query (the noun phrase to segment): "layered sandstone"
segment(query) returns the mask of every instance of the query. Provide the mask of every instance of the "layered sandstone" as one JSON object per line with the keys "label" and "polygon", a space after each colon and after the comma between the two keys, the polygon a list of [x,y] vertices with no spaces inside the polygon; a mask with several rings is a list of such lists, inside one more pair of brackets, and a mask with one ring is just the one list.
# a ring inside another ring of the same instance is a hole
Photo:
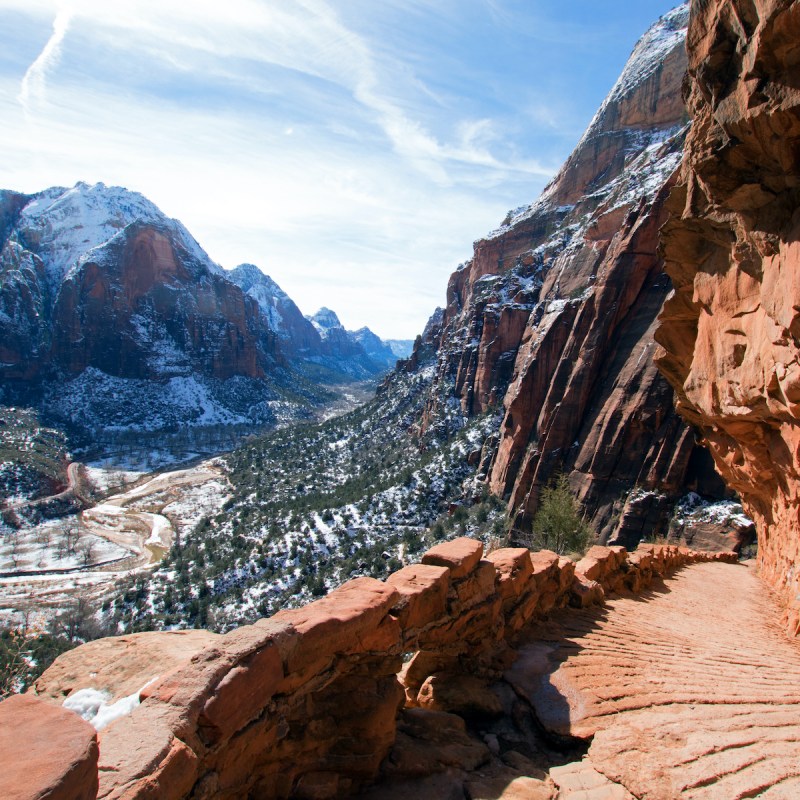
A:
{"label": "layered sandstone", "polygon": [[467,415],[503,410],[498,435],[481,469],[493,492],[508,499],[519,530],[528,530],[541,490],[557,472],[566,472],[601,540],[633,546],[647,533],[665,528],[673,500],[690,489],[712,495],[725,491],[713,475],[710,459],[696,446],[694,433],[673,413],[671,389],[652,364],[654,321],[671,287],[658,252],[658,231],[666,219],[665,201],[672,175],[679,166],[687,119],[680,91],[686,63],[684,45],[689,6],[683,5],[661,19],[640,41],[623,73],[571,157],[537,203],[510,215],[505,225],[475,245],[474,257],[451,276],[443,318],[435,328],[438,353],[436,385],[441,388],[427,410],[426,421],[435,421],[442,398],[455,394]]}
{"label": "layered sandstone", "polygon": [[[360,577],[320,600],[221,635],[206,633],[152,633],[94,642],[60,657],[38,682],[39,703],[59,704],[78,689],[106,690],[111,701],[138,685],[140,704],[99,732],[99,798],[239,798],[243,797],[324,799],[349,796],[376,778],[387,754],[383,775],[401,777],[445,771],[453,764],[478,766],[487,761],[489,750],[465,735],[463,721],[452,714],[496,716],[505,708],[486,687],[514,662],[513,646],[530,623],[557,608],[602,603],[607,593],[640,591],[658,577],[692,562],[736,560],[732,554],[701,554],[670,546],[649,546],[629,555],[623,548],[595,548],[577,565],[552,553],[507,548],[484,556],[481,542],[463,538],[437,546],[423,556],[423,563],[402,568],[385,582]],[[448,730],[447,747],[421,753],[412,736],[430,725]],[[73,760],[54,753],[50,770],[71,776]],[[81,791],[73,787],[74,797],[90,797],[98,775],[88,770]],[[24,744],[38,729],[33,718],[16,729],[17,740]],[[14,707],[0,702],[0,729],[6,730]],[[505,779],[512,783],[525,776],[518,771]],[[400,725],[402,748],[393,750]],[[528,790],[536,782],[529,779],[517,785]]]}
{"label": "layered sandstone", "polygon": [[590,797],[633,797],[648,800],[720,800],[724,798],[797,798],[800,787],[797,765],[797,743],[800,732],[800,640],[788,640],[774,624],[776,609],[773,598],[765,595],[754,567],[709,563],[683,570],[668,582],[669,591],[653,591],[646,602],[630,597],[615,597],[601,610],[557,614],[525,631],[528,638],[508,676],[521,693],[530,698],[541,724],[557,735],[579,737],[590,743],[587,761],[549,771],[565,794],[594,771],[617,784],[616,794],[597,794]]}
{"label": "layered sandstone", "polygon": [[688,107],[693,118],[678,186],[668,202],[671,218],[664,230],[664,254],[676,292],[665,306],[657,336],[663,350],[656,360],[676,392],[678,412],[700,429],[721,475],[741,496],[744,507],[758,527],[760,572],[787,602],[790,632],[800,632],[800,423],[800,163],[797,156],[800,137],[800,3],[789,0],[728,1],[694,2],[689,38]]}
{"label": "layered sandstone", "polygon": [[17,695],[4,700],[0,706],[0,753],[2,757],[2,768],[0,772],[0,796],[8,800],[95,800],[98,788],[98,749],[96,731],[72,711],[46,703],[32,695]]}
{"label": "layered sandstone", "polygon": [[197,263],[166,230],[148,224],[132,224],[100,252],[70,271],[59,287],[52,313],[52,342],[48,361],[70,377],[92,367],[114,376],[163,379],[195,372],[225,381],[236,375],[263,379],[269,362],[279,356],[273,333],[257,325],[256,303],[235,285]]}

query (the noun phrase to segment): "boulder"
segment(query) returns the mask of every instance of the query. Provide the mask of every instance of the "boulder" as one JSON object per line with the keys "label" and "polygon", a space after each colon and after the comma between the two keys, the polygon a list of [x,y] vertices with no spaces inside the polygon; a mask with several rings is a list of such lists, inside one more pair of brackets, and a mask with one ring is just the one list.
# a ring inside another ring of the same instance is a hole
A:
{"label": "boulder", "polygon": [[12,696],[0,702],[0,752],[2,756],[2,768],[0,772],[0,796],[7,800],[95,800],[98,788],[98,750],[96,730],[73,712],[44,701],[30,694]]}

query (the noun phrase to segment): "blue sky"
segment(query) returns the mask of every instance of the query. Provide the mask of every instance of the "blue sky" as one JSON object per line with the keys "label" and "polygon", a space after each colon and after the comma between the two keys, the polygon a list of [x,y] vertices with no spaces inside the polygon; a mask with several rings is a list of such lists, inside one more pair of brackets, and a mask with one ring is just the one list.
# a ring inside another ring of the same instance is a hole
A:
{"label": "blue sky", "polygon": [[472,242],[499,224],[508,209],[532,202],[572,149],[621,70],[639,35],[677,2],[648,0],[159,0],[0,0],[0,187],[32,192],[54,185],[101,181],[141,192],[186,225],[212,257],[227,269],[248,260],[270,274],[308,314],[324,304],[334,308],[349,329],[367,325],[384,337],[413,338],[444,298],[447,276],[472,253]]}

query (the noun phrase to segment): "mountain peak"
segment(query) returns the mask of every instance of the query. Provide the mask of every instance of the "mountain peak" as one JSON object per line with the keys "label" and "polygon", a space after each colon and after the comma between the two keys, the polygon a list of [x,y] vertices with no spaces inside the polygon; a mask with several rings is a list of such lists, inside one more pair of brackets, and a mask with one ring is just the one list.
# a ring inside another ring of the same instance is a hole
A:
{"label": "mountain peak", "polygon": [[54,290],[70,271],[81,263],[84,255],[106,244],[127,227],[136,223],[155,226],[169,231],[180,245],[197,261],[216,274],[221,274],[221,268],[215,264],[181,223],[168,217],[152,202],[139,193],[117,186],[108,186],[99,182],[92,185],[81,181],[70,188],[53,187],[29,196],[19,216],[17,227],[25,239],[38,242],[39,254],[45,265],[49,281]]}
{"label": "mountain peak", "polygon": [[323,335],[333,329],[338,328],[344,328],[335,312],[327,307],[322,307],[312,316],[308,318],[317,329]]}

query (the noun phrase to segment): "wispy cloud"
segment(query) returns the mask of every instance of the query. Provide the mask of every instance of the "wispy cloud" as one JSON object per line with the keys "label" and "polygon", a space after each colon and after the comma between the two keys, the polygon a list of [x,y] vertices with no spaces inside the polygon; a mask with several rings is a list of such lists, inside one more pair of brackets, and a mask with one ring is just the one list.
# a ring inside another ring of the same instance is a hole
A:
{"label": "wispy cloud", "polygon": [[[508,209],[533,200],[575,141],[597,105],[582,109],[575,96],[547,76],[572,65],[577,53],[559,43],[576,34],[569,27],[590,27],[585,20],[542,20],[544,4],[515,0],[465,3],[461,0],[224,0],[135,0],[0,0],[0,149],[0,186],[26,191],[96,179],[138,190],[185,223],[211,255],[228,268],[244,260],[260,264],[310,313],[320,304],[332,304],[351,328],[367,324],[386,335],[413,337],[444,293],[449,271],[471,254],[471,241],[498,224]],[[550,45],[528,29],[558,27],[559,44]],[[583,62],[582,81],[598,69]],[[620,9],[608,26],[633,12]],[[603,14],[620,4],[603,0]]]}
{"label": "wispy cloud", "polygon": [[73,14],[72,10],[67,7],[63,7],[58,10],[53,23],[53,32],[39,55],[26,71],[21,83],[18,98],[26,114],[30,113],[32,104],[43,100],[45,95],[45,85],[48,71],[55,67],[59,61],[62,43],[68,31]]}

